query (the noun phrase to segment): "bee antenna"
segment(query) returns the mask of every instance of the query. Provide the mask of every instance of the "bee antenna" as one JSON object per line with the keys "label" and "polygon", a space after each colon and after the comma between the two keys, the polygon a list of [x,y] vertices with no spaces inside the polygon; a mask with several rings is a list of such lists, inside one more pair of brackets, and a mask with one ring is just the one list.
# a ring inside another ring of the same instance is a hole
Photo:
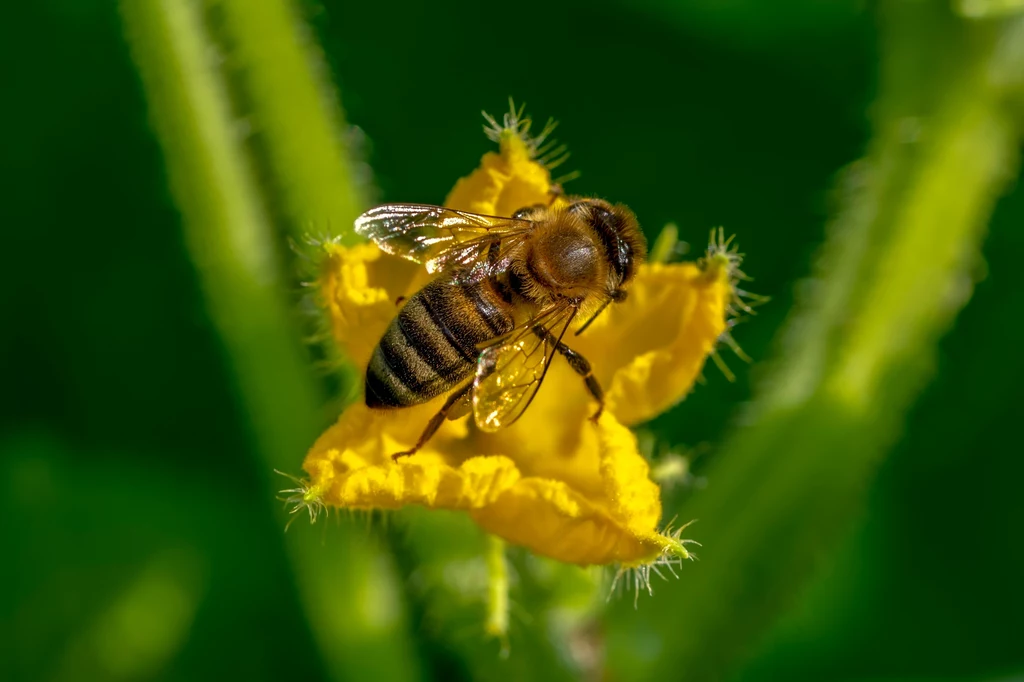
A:
{"label": "bee antenna", "polygon": [[607,298],[597,311],[574,333],[577,336],[583,333],[597,318],[607,307],[614,299],[612,298]]}

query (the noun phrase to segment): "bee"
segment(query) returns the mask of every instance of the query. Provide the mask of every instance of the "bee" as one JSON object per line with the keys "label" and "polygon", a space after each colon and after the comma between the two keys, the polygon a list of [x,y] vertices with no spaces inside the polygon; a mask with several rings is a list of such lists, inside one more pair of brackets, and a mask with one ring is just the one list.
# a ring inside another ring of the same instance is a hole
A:
{"label": "bee", "polygon": [[515,422],[524,413],[539,389],[556,352],[564,357],[598,405],[594,420],[603,410],[604,394],[587,360],[562,342],[568,329],[592,313],[576,333],[581,333],[609,304],[626,300],[626,289],[646,255],[646,242],[633,213],[627,207],[592,198],[569,197],[552,206],[541,204],[522,208],[509,217],[481,215],[430,205],[391,203],[371,209],[356,220],[355,230],[386,252],[424,265],[435,278],[406,300],[374,350],[365,375],[365,403],[372,409],[395,409],[421,404],[448,392],[448,398],[411,450],[394,454],[393,459],[415,454],[433,435],[447,417],[454,418],[472,409],[476,425],[484,432],[494,432]]}

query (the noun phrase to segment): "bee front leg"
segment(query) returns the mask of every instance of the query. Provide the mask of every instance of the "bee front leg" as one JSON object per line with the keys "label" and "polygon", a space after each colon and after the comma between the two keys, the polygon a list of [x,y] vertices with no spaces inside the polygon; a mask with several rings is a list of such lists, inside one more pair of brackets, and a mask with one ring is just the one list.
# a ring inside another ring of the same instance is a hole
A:
{"label": "bee front leg", "polygon": [[584,356],[568,347],[565,343],[559,341],[548,331],[538,327],[534,331],[549,343],[554,343],[557,351],[564,356],[574,371],[583,378],[586,387],[591,396],[597,401],[598,407],[595,413],[590,417],[595,423],[604,410],[604,393],[602,387],[593,374],[590,363]]}
{"label": "bee front leg", "polygon": [[411,456],[417,452],[436,432],[454,406],[467,395],[473,385],[472,380],[463,387],[451,394],[441,408],[431,419],[422,433],[417,442],[412,449],[393,454],[391,457],[393,461],[397,461],[403,457]]}
{"label": "bee front leg", "polygon": [[549,207],[553,206],[558,199],[565,196],[565,192],[560,184],[552,184],[549,189],[548,193],[549,197],[547,206]]}

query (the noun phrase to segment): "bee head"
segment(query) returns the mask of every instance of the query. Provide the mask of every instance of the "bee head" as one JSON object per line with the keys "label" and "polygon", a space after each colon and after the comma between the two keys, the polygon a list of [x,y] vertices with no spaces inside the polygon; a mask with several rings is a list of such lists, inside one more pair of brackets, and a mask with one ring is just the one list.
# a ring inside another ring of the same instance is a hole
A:
{"label": "bee head", "polygon": [[614,301],[624,300],[626,295],[622,287],[634,277],[637,266],[646,259],[646,241],[633,212],[623,205],[613,205],[600,199],[584,199],[572,204],[567,208],[591,225],[600,238],[607,260],[611,267],[608,285],[608,295]]}

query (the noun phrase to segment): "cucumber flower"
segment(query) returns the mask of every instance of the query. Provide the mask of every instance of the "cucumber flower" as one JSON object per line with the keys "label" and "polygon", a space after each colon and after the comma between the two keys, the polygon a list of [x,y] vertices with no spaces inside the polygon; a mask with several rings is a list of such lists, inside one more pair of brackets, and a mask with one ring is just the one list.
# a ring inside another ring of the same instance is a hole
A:
{"label": "cucumber flower", "polygon": [[[533,403],[516,423],[493,434],[479,431],[468,416],[446,422],[415,455],[394,460],[392,454],[410,449],[445,397],[420,406],[388,411],[370,410],[361,400],[349,406],[311,448],[303,465],[308,477],[294,501],[311,508],[394,509],[409,505],[466,512],[485,531],[536,553],[569,563],[640,568],[690,557],[678,532],[661,527],[661,496],[630,427],[648,421],[680,402],[690,391],[720,339],[726,338],[737,297],[738,255],[716,239],[700,262],[643,263],[630,285],[628,299],[610,306],[581,335],[570,338],[569,345],[587,358],[605,393],[605,409],[595,422],[593,405],[579,377],[562,358],[556,356]],[[349,247],[326,242],[317,285],[333,337],[353,363],[363,369],[401,302],[430,280],[423,267],[386,254],[370,243]],[[529,136],[529,121],[512,114],[488,130],[500,151],[485,154],[477,170],[457,182],[443,205],[485,215],[510,216],[519,208],[549,202],[559,191],[552,181],[542,137]]]}

